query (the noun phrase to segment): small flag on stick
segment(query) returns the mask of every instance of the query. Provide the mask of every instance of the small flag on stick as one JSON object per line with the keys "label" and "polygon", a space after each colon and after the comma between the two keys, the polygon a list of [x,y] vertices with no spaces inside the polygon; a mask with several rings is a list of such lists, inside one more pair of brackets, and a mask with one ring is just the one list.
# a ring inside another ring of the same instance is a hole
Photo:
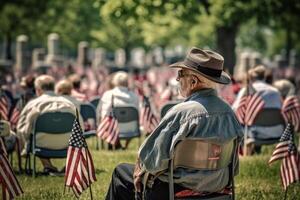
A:
{"label": "small flag on stick", "polygon": [[300,103],[298,98],[296,97],[298,96],[289,96],[283,101],[282,112],[283,116],[286,122],[290,122],[294,127],[294,129],[296,132],[300,131]]}
{"label": "small flag on stick", "polygon": [[145,95],[143,98],[143,103],[141,111],[140,119],[140,123],[143,127],[147,133],[151,133],[157,126],[159,123],[157,119],[153,113],[151,107],[148,96],[147,98]]}
{"label": "small flag on stick", "polygon": [[102,120],[97,129],[97,136],[110,144],[115,145],[118,143],[119,137],[119,131],[117,118],[115,117],[113,107],[113,99],[114,97],[112,96],[111,106],[110,111]]}
{"label": "small flag on stick", "polygon": [[0,118],[4,120],[8,121],[9,107],[8,99],[3,95],[0,94],[1,95],[0,98]]}
{"label": "small flag on stick", "polygon": [[14,173],[6,156],[6,151],[2,148],[4,147],[2,138],[0,138],[0,143],[1,141],[2,145],[0,145],[0,183],[2,187],[2,199],[5,200],[10,200],[15,198],[23,193],[23,191]]}
{"label": "small flag on stick", "polygon": [[[85,140],[83,136],[82,130],[79,123],[76,117],[73,124],[72,133],[70,137],[66,163],[65,182],[65,186],[71,187],[77,199],[86,188],[91,187],[91,184],[96,181],[95,171],[93,161],[87,145]],[[92,193],[90,188],[91,196],[92,198]]]}
{"label": "small flag on stick", "polygon": [[281,137],[280,141],[277,145],[269,161],[269,165],[270,164],[277,160],[282,159],[282,161],[280,171],[281,178],[284,189],[285,190],[287,190],[287,187],[292,183],[299,181],[300,169],[299,155],[295,146],[294,141],[293,126],[290,124],[288,124],[282,136]]}
{"label": "small flag on stick", "polygon": [[245,125],[250,126],[253,124],[255,118],[258,114],[263,108],[264,106],[264,102],[259,93],[260,92],[256,92],[252,86],[250,86],[249,93],[242,97],[239,104],[237,109],[235,113],[240,123]]}

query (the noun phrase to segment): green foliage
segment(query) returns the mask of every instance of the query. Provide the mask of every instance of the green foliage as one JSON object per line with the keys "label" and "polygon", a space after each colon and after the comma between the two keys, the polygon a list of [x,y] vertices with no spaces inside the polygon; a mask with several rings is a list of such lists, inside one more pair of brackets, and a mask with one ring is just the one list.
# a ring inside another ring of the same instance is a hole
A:
{"label": "green foliage", "polygon": [[[40,1],[36,0],[1,0],[0,5],[0,37],[14,41],[18,34],[27,34],[34,46],[46,45],[47,35],[52,32],[56,32],[61,36],[63,48],[76,50],[77,43],[83,40],[88,41],[94,47],[100,46],[112,50],[123,47],[127,52],[135,47],[143,47],[147,49],[158,46],[166,47],[175,46],[179,44],[185,46],[208,46],[214,49],[220,48],[225,38],[220,37],[220,28],[231,31],[234,37],[237,31],[236,39],[239,48],[252,48],[268,55],[276,53],[284,47],[300,49],[300,26],[298,26],[300,7],[300,1],[296,0],[270,0],[266,1],[254,0],[171,0],[167,1],[161,0],[88,0],[84,1],[76,0],[63,1],[57,0]],[[286,40],[288,34],[290,41]]]}

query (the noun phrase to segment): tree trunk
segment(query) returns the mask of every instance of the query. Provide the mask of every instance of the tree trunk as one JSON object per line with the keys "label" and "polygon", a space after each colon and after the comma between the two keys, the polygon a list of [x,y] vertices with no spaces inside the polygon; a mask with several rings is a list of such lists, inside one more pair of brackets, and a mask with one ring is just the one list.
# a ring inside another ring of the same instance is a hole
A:
{"label": "tree trunk", "polygon": [[230,74],[233,74],[236,61],[236,57],[235,52],[236,43],[235,38],[236,38],[237,26],[233,26],[231,27],[218,27],[217,30],[217,48],[219,52],[224,58],[224,68],[228,70]]}
{"label": "tree trunk", "polygon": [[4,60],[12,60],[12,54],[11,50],[12,40],[11,34],[9,32],[7,33],[6,33],[4,45]]}

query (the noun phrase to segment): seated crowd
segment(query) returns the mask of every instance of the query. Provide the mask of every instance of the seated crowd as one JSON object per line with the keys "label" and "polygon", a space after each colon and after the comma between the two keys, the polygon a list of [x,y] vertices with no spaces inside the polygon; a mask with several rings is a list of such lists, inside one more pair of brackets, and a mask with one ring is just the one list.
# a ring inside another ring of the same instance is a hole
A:
{"label": "seated crowd", "polygon": [[[31,138],[37,117],[43,113],[54,112],[67,112],[79,117],[80,126],[86,131],[86,123],[81,115],[81,105],[93,99],[89,94],[94,94],[99,97],[98,107],[93,107],[97,115],[95,123],[97,127],[114,107],[131,106],[141,112],[143,105],[143,97],[148,96],[151,103],[150,108],[156,117],[165,102],[181,99],[160,120],[158,125],[147,138],[139,149],[136,165],[124,163],[117,166],[113,172],[106,199],[162,199],[168,199],[169,195],[170,169],[170,161],[177,146],[183,140],[201,140],[201,147],[205,148],[201,155],[205,159],[200,166],[201,170],[187,169],[181,167],[175,168],[173,177],[174,181],[174,196],[182,191],[189,190],[196,191],[200,195],[222,191],[227,187],[232,175],[227,165],[221,166],[219,162],[226,145],[234,141],[243,142],[248,146],[248,154],[259,153],[262,147],[256,141],[280,138],[287,122],[292,122],[296,132],[299,131],[299,118],[292,118],[283,111],[285,103],[291,96],[296,97],[297,88],[292,82],[286,79],[275,80],[272,84],[266,67],[262,65],[251,68],[248,72],[247,83],[244,87],[237,81],[232,79],[223,69],[224,58],[214,51],[191,48],[184,61],[172,64],[171,68],[177,69],[177,76],[172,72],[165,75],[150,69],[148,78],[139,79],[124,71],[119,71],[107,76],[101,75],[102,82],[98,84],[98,91],[84,91],[88,81],[78,74],[73,74],[57,80],[51,75],[26,76],[21,80],[19,90],[19,99],[15,101],[9,88],[3,82],[0,93],[0,128],[1,144],[6,146],[5,149],[10,152],[17,148],[22,149],[20,156],[25,156],[30,152]],[[36,143],[42,147],[52,149],[60,149],[68,147],[69,134],[62,134],[48,137],[46,133],[40,133]],[[262,111],[269,109],[277,109],[282,113],[286,124],[277,124],[266,127],[256,123],[256,118]],[[260,96],[250,116],[240,113],[242,103],[247,95]],[[52,164],[50,158],[40,158],[45,174],[52,174],[64,172],[64,168],[60,170]],[[238,159],[233,149],[230,154],[234,171],[233,175],[237,173]],[[127,139],[123,147],[119,140],[115,145],[116,149],[127,149],[131,139]],[[153,73],[160,77],[166,76],[161,80],[151,81]],[[131,124],[121,125],[119,129],[126,129]],[[246,138],[242,140],[246,126]],[[177,83],[173,84],[172,80],[176,79]],[[142,123],[140,129],[144,130]],[[228,97],[229,91],[232,96]],[[227,96],[230,102],[226,101]],[[176,92],[174,88],[179,88]]]}

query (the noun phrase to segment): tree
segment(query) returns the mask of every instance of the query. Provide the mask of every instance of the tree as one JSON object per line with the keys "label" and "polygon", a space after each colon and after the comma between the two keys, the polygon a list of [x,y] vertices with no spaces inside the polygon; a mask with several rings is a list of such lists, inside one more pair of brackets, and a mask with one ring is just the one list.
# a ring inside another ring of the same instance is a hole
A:
{"label": "tree", "polygon": [[1,0],[0,5],[0,35],[4,38],[5,44],[5,53],[4,58],[10,60],[12,59],[11,45],[13,40],[17,35],[26,33],[35,23],[39,16],[44,13],[47,6],[47,1],[31,0],[22,1],[24,0]]}

